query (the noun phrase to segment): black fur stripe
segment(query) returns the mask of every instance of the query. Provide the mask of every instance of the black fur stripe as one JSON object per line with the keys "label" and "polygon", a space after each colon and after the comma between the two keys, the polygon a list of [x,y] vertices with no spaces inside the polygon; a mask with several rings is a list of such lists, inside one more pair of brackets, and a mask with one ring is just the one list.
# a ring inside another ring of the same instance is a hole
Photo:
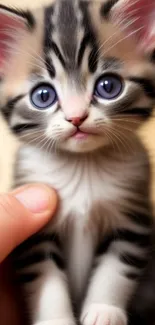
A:
{"label": "black fur stripe", "polygon": [[135,244],[140,247],[146,247],[150,246],[151,238],[150,239],[151,235],[149,234],[139,233],[132,231],[124,229],[120,230],[119,229],[117,236],[117,240],[125,241],[131,243]]}
{"label": "black fur stripe", "polygon": [[80,4],[81,11],[83,15],[83,24],[85,31],[86,35],[91,35],[90,40],[90,42],[92,49],[89,56],[88,62],[88,66],[91,73],[93,73],[95,72],[97,68],[98,60],[99,53],[97,44],[96,39],[97,39],[91,21],[89,14],[89,9],[88,11],[89,6],[89,2],[82,1]]}
{"label": "black fur stripe", "polygon": [[1,111],[4,117],[7,121],[9,121],[14,109],[16,104],[17,104],[17,102],[23,99],[25,95],[26,94],[22,94],[20,95],[19,95],[12,99],[8,100],[8,102],[4,105],[6,106],[2,107]]}
{"label": "black fur stripe", "polygon": [[21,10],[16,10],[15,8],[11,8],[3,5],[0,5],[0,11],[1,9],[12,13],[24,19],[25,19],[27,25],[30,30],[33,30],[35,28],[36,24],[35,18],[34,17],[31,11],[29,10],[23,11],[25,10],[19,9]]}
{"label": "black fur stripe", "polygon": [[51,46],[50,44],[51,49],[55,54],[61,63],[64,68],[66,67],[65,59],[63,57],[56,43],[52,41],[51,42]]}
{"label": "black fur stripe", "polygon": [[52,5],[53,6],[48,6],[45,10],[44,22],[45,28],[44,44],[45,50],[45,54],[46,52],[49,48],[50,48],[52,32],[54,27],[52,23],[52,19],[51,19],[54,12],[54,6]]}
{"label": "black fur stripe", "polygon": [[55,244],[55,246],[59,248],[61,247],[61,243],[58,235],[54,233],[52,234],[47,234],[41,233],[36,235],[35,235],[30,238],[23,243],[18,247],[16,249],[14,252],[15,256],[17,255],[18,256],[26,251],[30,250],[34,247],[45,242],[50,242],[54,244]]}
{"label": "black fur stripe", "polygon": [[48,254],[47,255],[45,251],[36,251],[38,252],[33,252],[25,256],[21,256],[21,257],[14,260],[14,263],[13,263],[16,270],[23,269],[24,269],[27,267],[38,264],[51,259],[52,260],[54,261],[58,268],[63,270],[65,267],[64,259],[61,256],[61,255],[55,252],[52,252]]}
{"label": "black fur stripe", "polygon": [[38,128],[39,126],[39,124],[31,123],[22,124],[24,123],[20,124],[18,124],[15,126],[11,128],[14,133],[16,134],[20,134],[26,131],[27,131]]}
{"label": "black fur stripe", "polygon": [[91,20],[89,12],[89,7],[90,3],[87,1],[81,1],[79,5],[80,7],[83,19],[82,24],[85,30],[86,35],[91,35],[90,39],[92,47],[93,46],[96,44],[96,37],[95,33]]}
{"label": "black fur stripe", "polygon": [[90,34],[86,34],[83,39],[81,43],[78,55],[77,62],[78,67],[80,66],[84,55],[85,51],[87,47],[91,42],[91,36]]}
{"label": "black fur stripe", "polygon": [[135,223],[139,225],[141,225],[147,227],[151,227],[153,223],[153,221],[151,215],[146,215],[148,214],[137,212],[131,211],[126,214],[129,219]]}
{"label": "black fur stripe", "polygon": [[106,253],[113,241],[124,241],[135,244],[140,247],[146,247],[146,248],[151,245],[151,235],[149,234],[143,234],[124,229],[121,229],[116,232],[118,233],[113,233],[108,235],[102,242],[101,240],[99,244],[97,247],[96,252],[96,256],[99,256]]}
{"label": "black fur stripe", "polygon": [[114,240],[115,238],[114,234],[110,234],[112,235],[107,236],[104,240],[100,242],[97,248],[96,253],[97,257],[99,255],[105,254],[108,249],[110,245]]}
{"label": "black fur stripe", "polygon": [[90,53],[89,57],[88,62],[89,71],[92,73],[95,73],[96,69],[97,71],[98,60],[98,56],[99,52],[98,54],[98,49],[96,45],[94,43],[94,46],[91,52]]}
{"label": "black fur stripe", "polygon": [[137,107],[131,107],[131,108],[124,110],[123,110],[118,113],[124,114],[122,115],[138,116],[143,119],[147,119],[151,117],[153,113],[153,109],[150,107],[146,108],[148,107],[141,107],[143,108]]}
{"label": "black fur stripe", "polygon": [[80,9],[81,9],[82,16],[83,20],[82,18],[82,24],[85,29],[85,32],[91,35],[92,35],[92,30],[90,20],[88,9],[89,9],[89,2],[87,1],[80,1],[79,4]]}
{"label": "black fur stripe", "polygon": [[18,260],[18,258],[14,261],[14,265],[15,269],[22,269],[30,266],[36,264],[40,263],[46,260],[47,258],[46,253],[43,251],[40,251],[36,252],[32,252],[32,253],[25,256],[21,256]]}
{"label": "black fur stripe", "polygon": [[[126,275],[125,276],[129,279],[133,281],[133,280],[137,281],[140,277],[140,275],[138,273],[134,272],[128,272],[124,274]],[[136,324],[139,325],[141,324]]]}
{"label": "black fur stripe", "polygon": [[50,257],[55,263],[59,269],[64,270],[65,269],[65,265],[64,260],[60,255],[61,254],[53,253],[53,251],[50,255]]}
{"label": "black fur stripe", "polygon": [[154,99],[155,97],[155,86],[152,81],[146,78],[136,77],[132,77],[128,78],[130,81],[138,84],[142,87],[147,96]]}
{"label": "black fur stripe", "polygon": [[126,241],[130,243],[136,244],[137,246],[144,247],[148,247],[151,243],[151,234],[147,234],[139,233],[125,229],[121,229],[114,233],[110,234],[102,241],[99,244],[96,251],[96,255],[100,255],[106,253],[106,252],[113,241]]}
{"label": "black fur stripe", "polygon": [[123,263],[131,266],[140,269],[145,267],[147,262],[146,259],[135,256],[133,254],[127,253],[125,253],[121,255],[120,258],[121,262],[123,262]]}
{"label": "black fur stripe", "polygon": [[17,283],[22,284],[24,284],[35,281],[36,280],[40,277],[41,273],[33,272],[28,272],[30,273],[25,273],[18,275],[16,279]]}
{"label": "black fur stripe", "polygon": [[45,61],[47,70],[49,74],[52,79],[55,78],[56,74],[56,71],[51,59],[51,57],[50,59],[47,55],[46,58],[46,60]]}
{"label": "black fur stripe", "polygon": [[102,4],[100,11],[100,14],[102,18],[108,19],[109,17],[110,12],[112,8],[118,1],[119,0],[109,0],[107,1],[105,2],[107,3]]}

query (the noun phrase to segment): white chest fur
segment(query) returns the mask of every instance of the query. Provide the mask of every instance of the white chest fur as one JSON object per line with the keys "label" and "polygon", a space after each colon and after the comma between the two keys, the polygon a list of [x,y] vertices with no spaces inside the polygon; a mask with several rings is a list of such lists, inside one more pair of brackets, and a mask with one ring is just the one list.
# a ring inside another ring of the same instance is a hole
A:
{"label": "white chest fur", "polygon": [[[95,223],[101,219],[105,228],[108,220],[108,224],[114,225],[118,216],[116,207],[125,199],[129,191],[130,184],[135,176],[135,172],[133,169],[133,165],[135,162],[131,159],[118,159],[117,155],[107,156],[103,153],[81,156],[76,156],[64,154],[59,155],[55,154],[48,155],[45,153],[31,147],[26,147],[21,150],[17,168],[16,181],[16,185],[33,182],[41,182],[49,184],[57,190],[60,198],[60,205],[58,215],[55,219],[55,223],[62,224],[65,222],[66,218],[70,217],[70,221],[76,219],[76,222],[85,225],[95,219]],[[125,184],[128,183],[127,189],[125,189]]]}
{"label": "white chest fur", "polygon": [[128,200],[134,198],[133,187],[134,180],[142,174],[142,168],[145,159],[142,153],[141,158],[137,153],[131,157],[130,155],[124,156],[110,151],[97,153],[90,155],[77,156],[66,154],[47,154],[35,148],[29,147],[23,147],[20,151],[15,179],[15,185],[21,185],[26,183],[39,182],[47,183],[57,190],[60,198],[60,204],[57,215],[53,219],[51,223],[48,227],[48,231],[53,229],[61,233],[64,238],[66,255],[68,260],[68,268],[70,276],[70,280],[74,285],[75,292],[80,294],[86,282],[89,270],[91,266],[97,241],[112,228],[125,227],[128,222],[122,214],[122,208]]}

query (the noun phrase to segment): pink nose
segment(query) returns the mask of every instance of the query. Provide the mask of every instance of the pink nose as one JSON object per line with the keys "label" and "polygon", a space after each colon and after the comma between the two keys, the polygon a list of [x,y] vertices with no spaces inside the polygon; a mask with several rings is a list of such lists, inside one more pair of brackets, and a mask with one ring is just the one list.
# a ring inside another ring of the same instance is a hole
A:
{"label": "pink nose", "polygon": [[68,121],[69,122],[76,126],[80,126],[84,121],[87,117],[87,115],[86,115],[82,117],[74,117],[67,119]]}

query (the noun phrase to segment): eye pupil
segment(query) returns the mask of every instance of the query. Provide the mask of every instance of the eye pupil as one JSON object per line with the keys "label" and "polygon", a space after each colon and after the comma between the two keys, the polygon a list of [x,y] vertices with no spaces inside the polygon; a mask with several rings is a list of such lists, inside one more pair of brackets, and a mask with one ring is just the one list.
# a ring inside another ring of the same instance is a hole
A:
{"label": "eye pupil", "polygon": [[121,79],[119,76],[110,74],[108,74],[100,77],[97,81],[95,87],[94,95],[102,99],[111,100],[117,98],[121,93],[123,86],[123,84]]}
{"label": "eye pupil", "polygon": [[106,92],[111,93],[113,89],[113,83],[111,81],[105,80],[104,84],[103,82],[103,87]]}
{"label": "eye pupil", "polygon": [[41,98],[41,99],[43,102],[47,102],[49,100],[49,96],[50,96],[48,91],[46,90],[42,90],[40,94]]}
{"label": "eye pupil", "polygon": [[42,110],[45,109],[52,107],[57,101],[58,99],[56,91],[53,86],[52,86],[48,84],[41,84],[33,90],[30,95],[30,98],[31,102],[35,108]]}

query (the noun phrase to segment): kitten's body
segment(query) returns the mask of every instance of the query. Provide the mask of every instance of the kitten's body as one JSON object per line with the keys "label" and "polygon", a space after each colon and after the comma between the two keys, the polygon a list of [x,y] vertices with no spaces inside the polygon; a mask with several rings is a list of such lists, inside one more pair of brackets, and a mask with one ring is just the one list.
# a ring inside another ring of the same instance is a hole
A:
{"label": "kitten's body", "polygon": [[[134,39],[130,39],[130,28],[138,21],[133,16],[135,1],[131,13],[131,21],[121,19],[122,26],[116,14],[120,11],[125,14],[120,0],[115,8],[115,0],[101,3],[92,1],[88,2],[67,0],[69,1],[58,1],[51,6],[35,13],[22,13],[21,18],[16,27],[22,29],[22,38],[18,38],[20,50],[5,67],[5,74],[1,87],[1,101],[2,111],[12,129],[26,144],[20,149],[17,161],[14,186],[35,182],[47,183],[57,190],[60,200],[57,212],[52,221],[39,233],[17,248],[14,261],[19,281],[23,287],[31,324],[46,322],[51,325],[66,325],[75,324],[74,312],[83,325],[125,325],[127,321],[127,308],[136,290],[139,278],[147,264],[152,230],[152,215],[149,194],[149,165],[147,154],[134,133],[140,123],[151,115],[155,99],[155,68],[149,57],[140,50]],[[4,8],[1,8],[4,28],[10,18],[10,25],[15,23]],[[125,21],[125,35],[121,32]],[[30,30],[25,29],[24,20],[25,20]],[[115,24],[111,22],[111,11]],[[127,9],[133,6],[127,2]],[[49,102],[52,95],[53,101]]]}
{"label": "kitten's body", "polygon": [[[15,185],[19,186],[26,183],[35,182],[47,183],[58,191],[60,199],[60,206],[52,222],[38,236],[52,237],[45,244],[36,238],[34,248],[31,244],[29,253],[24,243],[19,249],[23,255],[17,254],[17,267],[21,276],[21,281],[26,283],[27,288],[31,293],[35,289],[35,294],[39,295],[40,287],[35,288],[35,282],[28,284],[29,274],[39,272],[35,264],[29,267],[29,255],[33,254],[34,259],[38,252],[37,245],[41,252],[47,255],[47,260],[42,260],[39,266],[39,271],[42,275],[42,291],[46,285],[46,275],[52,276],[52,269],[51,254],[57,250],[54,237],[58,235],[62,244],[58,265],[63,268],[65,264],[70,291],[77,311],[82,302],[87,290],[88,282],[92,276],[92,268],[96,263],[96,268],[103,254],[109,253],[112,259],[99,276],[100,286],[96,283],[96,295],[101,295],[103,300],[111,300],[113,305],[127,306],[127,302],[136,284],[131,279],[139,273],[139,269],[135,268],[132,261],[128,256],[133,255],[143,267],[148,253],[147,246],[144,250],[145,244],[149,239],[149,229],[145,223],[147,219],[148,193],[149,189],[147,182],[149,174],[147,155],[137,139],[133,138],[129,147],[107,148],[95,154],[78,155],[53,152],[49,154],[34,147],[23,147],[20,151],[17,163],[15,178]],[[55,307],[56,292],[51,288],[41,310],[38,299],[34,299],[33,309],[38,317],[42,318],[43,309]],[[128,288],[126,292],[120,289],[119,277],[128,274],[126,282]],[[130,261],[123,264],[116,260],[125,254]],[[137,241],[132,244],[132,236],[137,233]],[[135,210],[137,221],[133,222],[132,214]],[[112,299],[111,295],[114,286],[117,293]],[[118,268],[119,274],[114,275],[114,270]],[[104,286],[104,292],[101,291],[100,285]],[[130,215],[124,215],[126,210]],[[106,290],[106,280],[109,284]],[[49,268],[46,267],[48,259]]]}

